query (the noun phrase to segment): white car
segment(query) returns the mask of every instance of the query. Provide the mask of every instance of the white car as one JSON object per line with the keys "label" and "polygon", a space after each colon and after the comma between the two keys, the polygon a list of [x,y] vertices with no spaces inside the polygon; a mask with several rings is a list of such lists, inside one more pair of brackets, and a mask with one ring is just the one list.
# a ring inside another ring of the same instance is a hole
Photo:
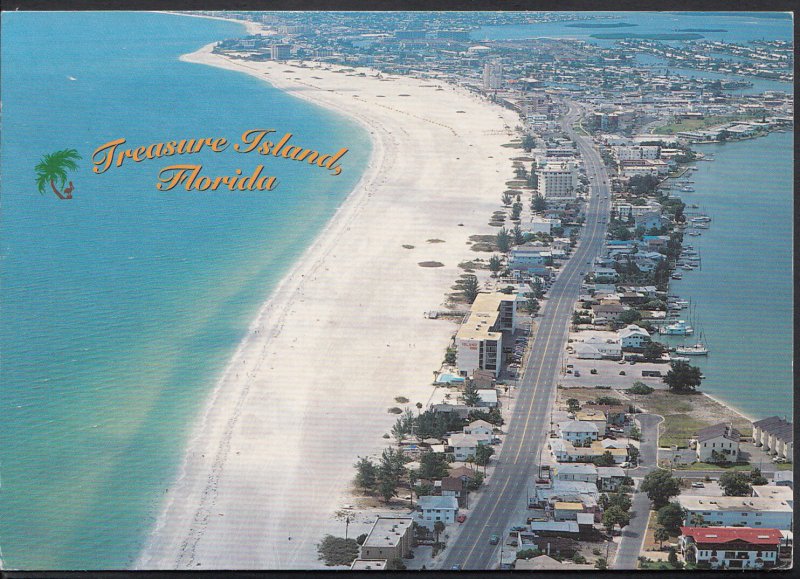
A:
{"label": "white car", "polygon": [[621,463],[620,466],[622,468],[630,468],[631,464],[631,463],[626,461],[626,462]]}

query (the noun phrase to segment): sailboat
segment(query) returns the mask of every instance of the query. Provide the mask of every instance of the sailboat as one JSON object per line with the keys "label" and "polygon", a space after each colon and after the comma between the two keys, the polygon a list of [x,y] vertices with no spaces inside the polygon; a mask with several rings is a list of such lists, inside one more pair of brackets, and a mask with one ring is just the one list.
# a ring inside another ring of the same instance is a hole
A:
{"label": "sailboat", "polygon": [[[675,348],[675,353],[680,356],[705,356],[709,354],[709,350],[706,344],[704,343],[702,329],[698,333],[698,340],[695,344],[689,345],[684,344]],[[699,325],[695,322],[692,322],[697,326]]]}

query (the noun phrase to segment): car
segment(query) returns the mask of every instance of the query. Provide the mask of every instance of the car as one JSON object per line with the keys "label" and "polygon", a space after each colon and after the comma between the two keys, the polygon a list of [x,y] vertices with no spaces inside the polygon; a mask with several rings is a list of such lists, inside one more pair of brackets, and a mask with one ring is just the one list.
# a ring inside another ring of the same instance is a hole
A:
{"label": "car", "polygon": [[692,488],[704,488],[704,483],[700,482],[694,482],[690,484]]}
{"label": "car", "polygon": [[490,537],[489,542],[490,545],[495,545],[499,544],[500,539],[498,535],[493,533]]}
{"label": "car", "polygon": [[461,514],[456,517],[457,522],[461,523],[465,522],[466,518],[467,518],[466,515],[462,514]]}
{"label": "car", "polygon": [[527,527],[525,526],[515,526],[511,528],[511,531],[516,532],[522,532],[527,530]]}
{"label": "car", "polygon": [[620,466],[622,468],[629,468],[631,467],[631,463],[626,461],[626,462],[621,463]]}
{"label": "car", "polygon": [[574,376],[576,377],[580,377],[580,372],[579,370],[575,370],[574,372]]}
{"label": "car", "polygon": [[456,571],[460,571],[462,568],[460,564],[456,564],[456,565],[451,566],[450,570]]}

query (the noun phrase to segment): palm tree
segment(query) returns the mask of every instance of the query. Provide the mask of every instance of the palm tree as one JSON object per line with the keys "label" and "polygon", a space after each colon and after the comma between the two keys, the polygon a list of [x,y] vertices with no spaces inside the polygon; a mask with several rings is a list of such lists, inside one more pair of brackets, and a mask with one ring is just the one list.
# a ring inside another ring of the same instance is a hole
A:
{"label": "palm tree", "polygon": [[445,530],[445,525],[441,520],[434,522],[435,542],[438,543],[439,541],[439,536],[441,532]]}
{"label": "palm tree", "polygon": [[82,158],[75,149],[66,149],[49,154],[45,154],[39,164],[36,165],[35,169],[37,176],[36,180],[38,189],[44,196],[46,183],[49,183],[54,193],[61,199],[68,199],[72,198],[72,191],[73,187],[71,181],[69,188],[65,190],[66,195],[62,195],[56,186],[56,180],[59,184],[59,187],[63,189],[67,181],[67,170],[72,171],[78,168],[76,161]]}
{"label": "palm tree", "polygon": [[669,534],[667,530],[662,526],[660,526],[655,529],[654,534],[654,539],[659,542],[659,549],[661,549],[663,545],[663,542],[669,539]]}

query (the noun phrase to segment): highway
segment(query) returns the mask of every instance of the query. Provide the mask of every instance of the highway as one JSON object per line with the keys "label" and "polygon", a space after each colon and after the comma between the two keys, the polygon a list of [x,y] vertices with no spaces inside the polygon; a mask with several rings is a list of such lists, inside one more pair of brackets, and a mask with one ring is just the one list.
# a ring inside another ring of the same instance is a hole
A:
{"label": "highway", "polygon": [[497,460],[497,465],[488,485],[457,538],[447,549],[441,568],[450,569],[457,565],[466,570],[486,570],[499,567],[502,545],[489,545],[489,538],[493,533],[503,538],[507,530],[525,513],[528,487],[538,468],[537,462],[548,435],[551,408],[554,401],[562,354],[567,341],[569,324],[583,278],[581,272],[588,272],[589,264],[602,251],[610,209],[608,177],[599,154],[593,146],[591,138],[577,135],[571,126],[579,117],[582,111],[573,103],[568,103],[568,111],[562,120],[562,128],[576,143],[593,190],[585,211],[586,220],[581,235],[580,242],[548,292],[548,300],[538,321],[539,325],[531,346],[531,352],[517,390],[517,398],[512,417],[507,417],[507,434]]}

